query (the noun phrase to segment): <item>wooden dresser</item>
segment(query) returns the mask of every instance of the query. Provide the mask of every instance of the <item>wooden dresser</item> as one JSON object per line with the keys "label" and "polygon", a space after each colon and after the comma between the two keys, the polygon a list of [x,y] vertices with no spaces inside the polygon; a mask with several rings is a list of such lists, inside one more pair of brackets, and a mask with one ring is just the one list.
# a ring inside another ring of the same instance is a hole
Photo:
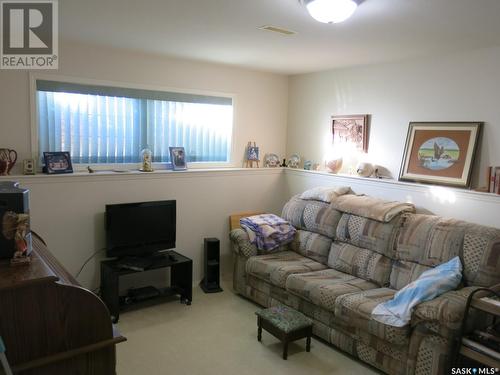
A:
{"label": "wooden dresser", "polygon": [[113,327],[108,309],[98,297],[87,289],[82,288],[73,276],[67,272],[48,250],[43,241],[34,234],[32,260],[29,266],[10,267],[9,261],[0,261],[0,332],[6,347],[6,354],[14,373],[23,375],[68,374],[88,375],[115,374],[115,344],[126,340]]}

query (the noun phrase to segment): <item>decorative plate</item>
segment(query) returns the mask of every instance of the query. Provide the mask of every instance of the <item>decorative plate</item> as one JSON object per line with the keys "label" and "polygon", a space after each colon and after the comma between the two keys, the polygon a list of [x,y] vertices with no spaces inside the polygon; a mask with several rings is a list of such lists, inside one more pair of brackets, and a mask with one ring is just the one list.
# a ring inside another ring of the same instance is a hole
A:
{"label": "decorative plate", "polygon": [[280,159],[279,159],[278,155],[277,155],[273,153],[269,153],[271,154],[266,154],[264,160],[264,166],[267,167],[279,167],[280,163]]}
{"label": "decorative plate", "polygon": [[288,167],[293,168],[298,168],[299,164],[301,160],[299,155],[297,154],[292,154],[289,159],[288,162]]}

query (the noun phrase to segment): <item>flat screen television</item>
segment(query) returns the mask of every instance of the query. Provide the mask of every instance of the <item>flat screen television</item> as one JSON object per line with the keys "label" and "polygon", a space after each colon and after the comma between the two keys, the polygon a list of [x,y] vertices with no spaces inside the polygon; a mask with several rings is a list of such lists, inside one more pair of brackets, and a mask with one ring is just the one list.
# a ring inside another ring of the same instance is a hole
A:
{"label": "flat screen television", "polygon": [[176,200],[169,200],[167,201],[160,201],[106,205],[105,221],[106,223],[106,248],[108,257],[141,256],[147,256],[159,251],[168,249],[175,248],[176,238]]}

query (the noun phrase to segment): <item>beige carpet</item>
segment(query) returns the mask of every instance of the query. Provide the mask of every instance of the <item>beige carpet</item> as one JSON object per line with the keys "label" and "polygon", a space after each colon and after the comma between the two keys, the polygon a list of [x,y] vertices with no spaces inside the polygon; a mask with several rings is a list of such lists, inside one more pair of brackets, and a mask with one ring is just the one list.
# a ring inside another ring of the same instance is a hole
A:
{"label": "beige carpet", "polygon": [[218,375],[233,374],[308,374],[376,374],[373,370],[314,338],[310,353],[305,352],[305,340],[300,340],[289,345],[289,355],[286,361],[281,358],[282,346],[278,340],[264,331],[261,344],[257,340],[256,317],[254,313],[260,307],[234,294],[228,285],[223,285],[225,292],[214,294],[204,294],[199,287],[194,288],[193,304],[189,306],[183,305],[176,300],[128,312],[121,315],[118,325],[121,333],[127,337],[128,341],[117,346],[117,375],[168,374],[185,375],[210,374]]}

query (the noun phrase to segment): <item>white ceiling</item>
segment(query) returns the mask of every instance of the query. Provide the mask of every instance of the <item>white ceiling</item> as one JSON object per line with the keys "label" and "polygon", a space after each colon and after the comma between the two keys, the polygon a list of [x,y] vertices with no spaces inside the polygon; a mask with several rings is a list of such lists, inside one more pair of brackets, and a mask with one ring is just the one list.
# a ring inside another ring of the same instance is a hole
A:
{"label": "white ceiling", "polygon": [[[296,0],[60,0],[60,38],[64,41],[76,41],[193,59],[230,64],[255,69],[290,74],[318,71],[337,67],[390,61],[422,56],[500,45],[500,0],[365,0],[350,20],[336,25],[322,24],[313,20]],[[273,25],[297,31],[297,35],[286,36],[256,29],[264,25]]]}

